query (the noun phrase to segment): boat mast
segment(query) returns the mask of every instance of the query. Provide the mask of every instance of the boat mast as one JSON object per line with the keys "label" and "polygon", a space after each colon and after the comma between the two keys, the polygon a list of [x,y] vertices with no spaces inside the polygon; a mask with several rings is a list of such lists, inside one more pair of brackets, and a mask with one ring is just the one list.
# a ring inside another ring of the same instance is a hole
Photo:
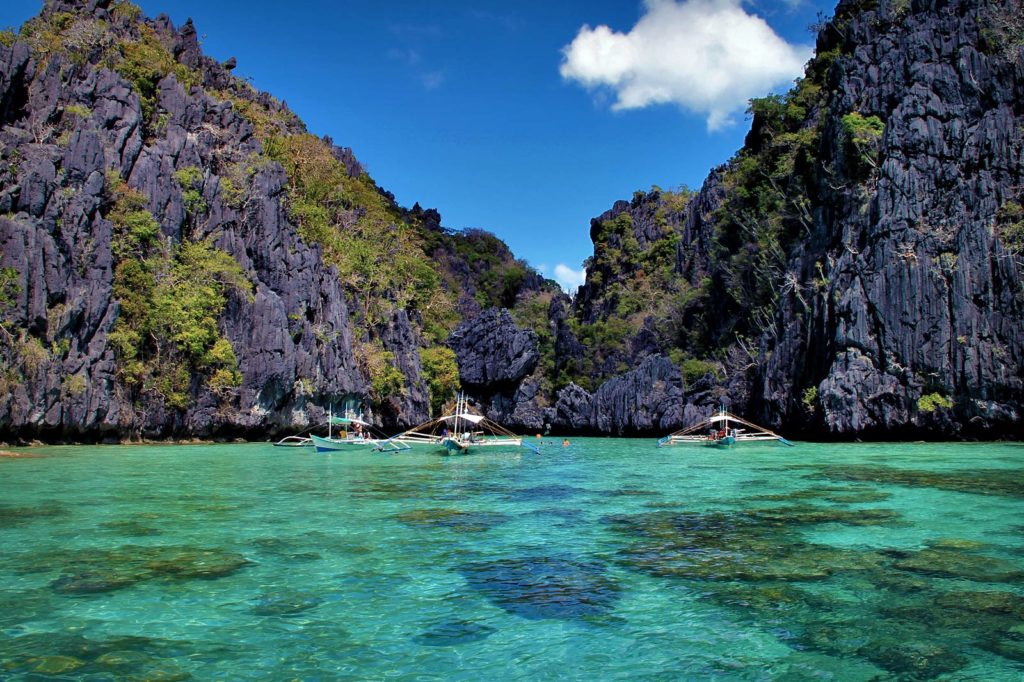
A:
{"label": "boat mast", "polygon": [[460,392],[457,397],[456,412],[453,428],[455,441],[459,441],[459,425],[461,417],[462,407],[462,402],[464,398],[464,394]]}

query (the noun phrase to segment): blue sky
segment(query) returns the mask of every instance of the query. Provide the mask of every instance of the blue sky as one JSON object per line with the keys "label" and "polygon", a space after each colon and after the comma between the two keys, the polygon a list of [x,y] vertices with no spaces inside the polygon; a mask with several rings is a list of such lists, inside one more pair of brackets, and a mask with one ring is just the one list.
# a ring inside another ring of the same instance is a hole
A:
{"label": "blue sky", "polygon": [[[447,228],[480,227],[506,240],[515,254],[569,286],[590,253],[589,221],[620,199],[652,186],[698,188],[710,169],[728,159],[738,149],[749,126],[742,105],[749,97],[785,91],[808,57],[813,38],[807,29],[820,12],[830,16],[835,4],[827,0],[570,0],[475,1],[369,0],[282,3],[265,0],[136,0],[148,17],[167,12],[177,26],[192,16],[207,54],[217,59],[238,58],[236,73],[288,103],[313,132],[352,148],[377,182],[404,204],[438,208]],[[17,26],[40,10],[39,0],[5,0],[0,7],[0,27]]]}

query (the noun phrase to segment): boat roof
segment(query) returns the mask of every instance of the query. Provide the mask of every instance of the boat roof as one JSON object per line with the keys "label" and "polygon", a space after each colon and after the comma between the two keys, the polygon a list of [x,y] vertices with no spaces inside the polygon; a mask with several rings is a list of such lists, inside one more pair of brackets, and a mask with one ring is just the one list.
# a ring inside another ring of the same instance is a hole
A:
{"label": "boat roof", "polygon": [[352,417],[331,417],[331,423],[334,424],[344,425],[347,424],[358,424],[366,426],[370,425],[368,423],[360,419]]}
{"label": "boat roof", "polygon": [[459,414],[448,415],[438,418],[441,420],[450,421],[460,419],[468,421],[474,424],[479,424],[484,418],[483,416],[466,413],[457,413]]}

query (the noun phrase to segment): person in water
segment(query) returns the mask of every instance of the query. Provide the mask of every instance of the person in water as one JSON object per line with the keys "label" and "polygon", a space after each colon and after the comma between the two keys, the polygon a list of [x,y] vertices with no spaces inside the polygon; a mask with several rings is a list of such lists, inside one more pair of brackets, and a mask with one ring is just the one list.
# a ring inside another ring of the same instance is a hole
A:
{"label": "person in water", "polygon": [[563,447],[567,447],[571,444],[570,443],[569,439],[565,438],[567,439],[563,439],[562,445]]}

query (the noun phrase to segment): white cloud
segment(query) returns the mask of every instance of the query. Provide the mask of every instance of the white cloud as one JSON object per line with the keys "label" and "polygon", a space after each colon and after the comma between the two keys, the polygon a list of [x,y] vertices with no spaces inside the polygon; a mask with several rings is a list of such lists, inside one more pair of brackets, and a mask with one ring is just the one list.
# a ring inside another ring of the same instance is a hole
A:
{"label": "white cloud", "polygon": [[424,88],[428,90],[435,90],[441,87],[445,80],[445,73],[441,70],[422,73],[420,75],[420,80]]}
{"label": "white cloud", "polygon": [[388,58],[408,68],[411,73],[419,82],[425,90],[431,91],[439,89],[445,82],[447,73],[442,69],[429,70],[423,62],[422,54],[417,50],[412,48],[390,48],[387,53]]}
{"label": "white cloud", "polygon": [[570,294],[574,294],[579,287],[582,286],[586,278],[586,270],[582,269],[577,271],[564,264],[560,263],[554,267],[554,278],[565,291]]}
{"label": "white cloud", "polygon": [[611,88],[617,98],[612,106],[614,110],[636,109],[655,104],[674,103],[686,110],[706,116],[709,130],[720,129],[729,123],[732,115],[745,109],[750,98],[765,95],[773,86],[786,85],[801,73],[813,50],[811,46],[791,45],[777,35],[764,20],[745,11],[738,0],[645,0],[646,13],[628,33],[619,33],[606,26],[583,26],[571,44],[564,48],[560,72],[563,78],[578,82],[588,88]]}
{"label": "white cloud", "polygon": [[411,48],[392,48],[388,50],[387,54],[390,59],[404,63],[410,66],[416,66],[422,60],[419,52]]}

